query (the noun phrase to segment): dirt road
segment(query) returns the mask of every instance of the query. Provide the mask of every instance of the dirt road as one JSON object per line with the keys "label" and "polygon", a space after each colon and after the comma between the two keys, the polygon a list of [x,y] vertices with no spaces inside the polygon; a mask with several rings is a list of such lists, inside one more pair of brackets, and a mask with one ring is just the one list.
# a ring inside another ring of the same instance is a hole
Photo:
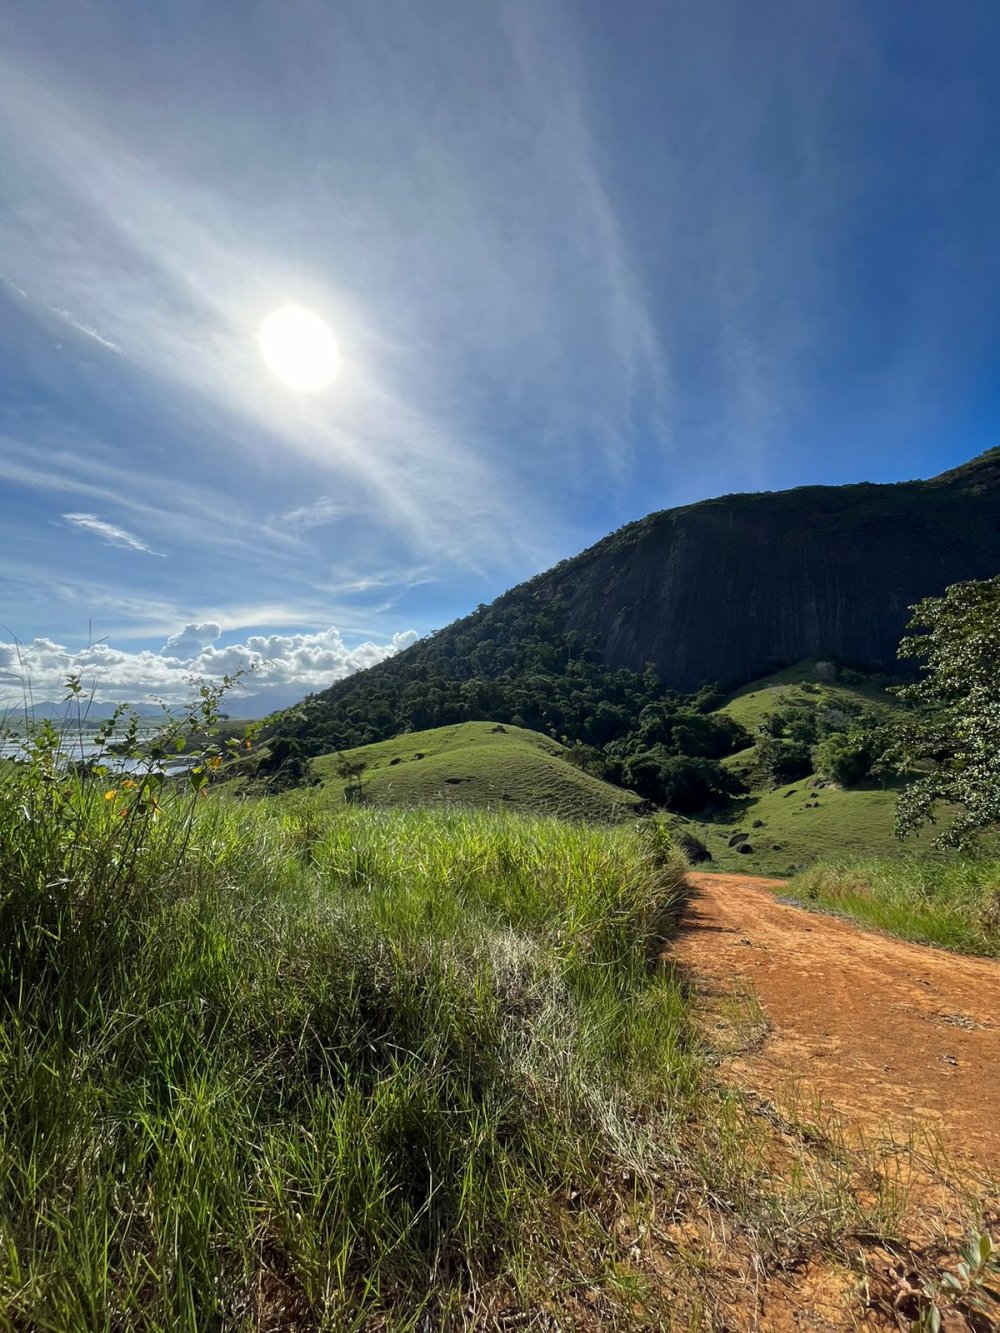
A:
{"label": "dirt road", "polygon": [[732,875],[691,874],[696,892],[670,955],[689,967],[708,994],[731,995],[748,982],[765,1012],[770,1030],[757,1045],[731,1062],[734,1077],[780,1104],[791,1095],[806,1109],[815,1098],[863,1129],[906,1134],[914,1123],[932,1128],[950,1153],[991,1173],[1000,1170],[1000,963],[964,957],[871,934],[839,920],[780,903],[772,890],[779,882]]}

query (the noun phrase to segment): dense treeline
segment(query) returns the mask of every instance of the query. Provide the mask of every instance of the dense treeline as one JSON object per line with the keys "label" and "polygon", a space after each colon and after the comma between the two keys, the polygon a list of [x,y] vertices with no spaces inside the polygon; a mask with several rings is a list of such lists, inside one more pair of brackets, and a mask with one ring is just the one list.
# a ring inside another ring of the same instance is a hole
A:
{"label": "dense treeline", "polygon": [[743,729],[727,718],[706,715],[720,697],[710,686],[689,697],[665,687],[651,668],[641,672],[607,668],[581,634],[559,632],[551,605],[540,611],[516,593],[415,645],[407,652],[310,697],[274,720],[272,745],[294,742],[303,755],[315,755],[377,742],[402,733],[473,720],[490,720],[535,729],[576,748],[577,761],[657,802],[697,809],[715,795],[732,795],[733,781],[717,760],[751,742]]}

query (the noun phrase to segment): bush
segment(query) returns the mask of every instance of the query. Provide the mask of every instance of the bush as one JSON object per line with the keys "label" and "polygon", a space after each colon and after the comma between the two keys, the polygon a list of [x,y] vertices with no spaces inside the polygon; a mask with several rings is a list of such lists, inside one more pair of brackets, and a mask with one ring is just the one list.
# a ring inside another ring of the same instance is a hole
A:
{"label": "bush", "polygon": [[677,813],[688,814],[697,812],[711,803],[727,800],[746,789],[739,778],[715,760],[670,754],[663,746],[631,756],[623,766],[623,780],[642,796]]}
{"label": "bush", "polygon": [[801,742],[789,741],[766,734],[758,736],[755,743],[756,761],[761,770],[773,785],[780,786],[808,775],[812,770],[812,759],[809,747]]}
{"label": "bush", "polygon": [[845,787],[855,785],[868,777],[877,758],[877,744],[873,735],[861,733],[847,734],[835,733],[828,736],[815,747],[812,753],[816,773]]}
{"label": "bush", "polygon": [[690,864],[694,865],[706,863],[713,859],[711,852],[703,841],[687,830],[682,830],[675,835],[677,846]]}

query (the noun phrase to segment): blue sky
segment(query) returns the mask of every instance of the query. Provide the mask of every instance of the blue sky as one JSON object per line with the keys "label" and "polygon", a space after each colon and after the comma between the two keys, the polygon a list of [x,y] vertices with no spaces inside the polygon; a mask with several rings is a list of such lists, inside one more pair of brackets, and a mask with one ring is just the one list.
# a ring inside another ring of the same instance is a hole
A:
{"label": "blue sky", "polygon": [[[107,698],[179,697],[190,672],[216,673],[254,657],[260,708],[285,702],[400,647],[643,513],[728,491],[930,475],[998,443],[1000,322],[1000,12],[994,3],[701,2],[304,0],[36,1],[0,0],[0,621],[0,671],[16,677],[15,635],[37,691],[49,698],[71,662],[82,664]],[[342,373],[323,393],[293,392],[262,364],[256,334],[268,313],[291,302],[316,312],[337,336]]]}

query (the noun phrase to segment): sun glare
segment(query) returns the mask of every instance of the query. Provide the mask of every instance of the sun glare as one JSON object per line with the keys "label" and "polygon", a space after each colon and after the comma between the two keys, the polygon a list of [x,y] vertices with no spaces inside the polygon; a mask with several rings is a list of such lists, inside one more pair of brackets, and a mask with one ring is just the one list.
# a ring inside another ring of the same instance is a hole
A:
{"label": "sun glare", "polygon": [[337,342],[327,325],[315,313],[296,305],[287,305],[271,313],[264,321],[259,333],[259,345],[263,359],[273,374],[287,386],[300,391],[314,393],[325,389],[335,378],[339,370],[340,358]]}

